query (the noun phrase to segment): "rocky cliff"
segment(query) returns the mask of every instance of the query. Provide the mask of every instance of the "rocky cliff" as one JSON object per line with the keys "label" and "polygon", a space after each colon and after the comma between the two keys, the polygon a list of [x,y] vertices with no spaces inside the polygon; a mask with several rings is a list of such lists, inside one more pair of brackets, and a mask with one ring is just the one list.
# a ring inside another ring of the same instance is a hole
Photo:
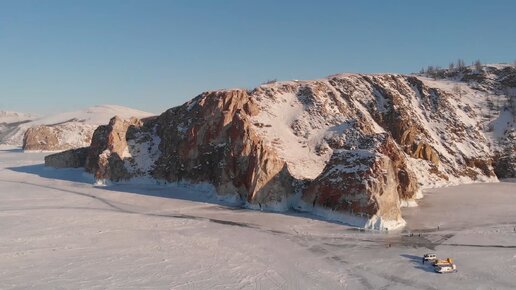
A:
{"label": "rocky cliff", "polygon": [[[514,107],[510,106],[512,83],[516,70],[508,66],[486,66],[482,72],[466,71],[442,80],[433,80],[424,76],[387,74],[379,75],[344,74],[313,81],[295,81],[264,84],[253,90],[224,90],[203,93],[184,105],[170,109],[156,118],[143,121],[113,118],[108,125],[98,127],[94,133],[85,163],[86,170],[93,173],[97,179],[119,181],[142,177],[168,182],[210,183],[219,197],[241,201],[246,207],[276,210],[298,209],[359,226],[381,229],[403,226],[400,206],[415,206],[423,188],[471,182],[497,181],[496,174],[513,162],[508,151],[515,147],[509,136],[514,136]],[[494,97],[500,105],[484,109]]]}

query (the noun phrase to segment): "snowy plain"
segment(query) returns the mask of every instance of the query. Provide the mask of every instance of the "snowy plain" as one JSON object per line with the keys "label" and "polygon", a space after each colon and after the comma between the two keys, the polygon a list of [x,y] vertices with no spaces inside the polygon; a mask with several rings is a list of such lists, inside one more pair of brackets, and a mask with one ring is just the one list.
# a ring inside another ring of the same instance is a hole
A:
{"label": "snowy plain", "polygon": [[[427,191],[417,207],[402,209],[407,225],[403,230],[392,232],[365,231],[298,213],[270,213],[232,207],[220,202],[207,202],[209,197],[184,186],[166,187],[144,185],[126,185],[94,186],[92,178],[78,169],[46,169],[42,163],[45,153],[23,153],[18,148],[2,146],[0,150],[0,289],[516,289],[516,183],[510,181],[497,183],[465,185]],[[453,257],[459,272],[451,274],[435,274],[430,266],[421,264],[421,255],[432,251],[442,258]]]}

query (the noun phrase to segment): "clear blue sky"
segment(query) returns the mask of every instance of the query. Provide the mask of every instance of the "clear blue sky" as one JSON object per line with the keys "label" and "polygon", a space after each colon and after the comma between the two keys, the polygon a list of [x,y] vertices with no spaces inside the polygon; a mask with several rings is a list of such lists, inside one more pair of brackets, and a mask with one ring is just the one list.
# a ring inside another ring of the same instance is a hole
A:
{"label": "clear blue sky", "polygon": [[72,110],[97,104],[120,104],[157,113],[183,102],[206,90],[233,87],[251,88],[268,79],[315,79],[339,72],[414,72],[427,65],[445,65],[461,56],[468,63],[478,58],[484,62],[512,62],[516,57],[516,1],[379,1],[222,1],[180,1],[76,0],[50,1],[0,0],[0,109],[46,113]]}

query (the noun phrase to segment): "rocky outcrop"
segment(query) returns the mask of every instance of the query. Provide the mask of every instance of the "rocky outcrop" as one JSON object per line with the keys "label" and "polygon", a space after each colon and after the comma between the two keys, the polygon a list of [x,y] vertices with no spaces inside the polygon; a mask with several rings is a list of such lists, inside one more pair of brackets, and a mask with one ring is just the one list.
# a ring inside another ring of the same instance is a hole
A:
{"label": "rocky outcrop", "polygon": [[82,124],[75,122],[67,122],[67,123],[51,125],[39,125],[28,128],[24,133],[23,144],[22,148],[26,151],[61,151],[80,147],[90,143],[92,134],[96,127],[93,125]]}
{"label": "rocky outcrop", "polygon": [[512,153],[506,154],[499,154],[495,155],[494,160],[494,170],[498,178],[502,179],[503,178],[516,178],[516,152],[516,148],[514,148]]}
{"label": "rocky outcrop", "polygon": [[161,141],[159,147],[161,154],[150,174],[155,178],[174,182],[184,180],[195,183],[208,182],[214,185],[219,195],[228,197],[236,195],[250,207],[287,208],[287,199],[293,193],[292,178],[287,169],[286,164],[256,133],[249,118],[258,113],[258,108],[244,89],[204,93],[188,104],[169,110],[146,126],[154,128]]}
{"label": "rocky outcrop", "polygon": [[498,178],[516,178],[516,128],[513,127],[506,131],[504,135],[506,138],[502,144],[500,150],[496,151],[493,158],[493,164],[494,170]]}
{"label": "rocky outcrop", "polygon": [[86,158],[89,150],[86,146],[85,148],[72,149],[57,153],[49,155],[44,157],[45,166],[57,168],[75,168],[84,167],[86,163]]}
{"label": "rocky outcrop", "polygon": [[[414,77],[401,78],[398,76],[376,76],[367,78],[368,83],[384,98],[384,110],[379,111],[376,106],[372,109],[372,115],[377,123],[391,133],[396,142],[400,145],[403,150],[412,157],[425,160],[430,161],[435,165],[439,165],[439,156],[436,150],[428,143],[420,140],[428,138],[427,128],[422,124],[413,118],[413,108],[406,103],[406,96],[414,93],[414,88],[417,94],[424,95],[425,87],[423,82]],[[389,88],[382,84],[386,82],[390,83]],[[396,88],[393,91],[392,87]]]}
{"label": "rocky outcrop", "polygon": [[[257,130],[260,126],[253,118],[261,113],[255,99],[243,90],[228,90],[204,93],[185,105],[170,109],[157,118],[144,123],[113,118],[108,125],[98,127],[94,134],[86,162],[86,169],[95,174],[96,178],[117,181],[139,176],[146,176],[169,182],[187,181],[193,183],[208,182],[214,186],[219,196],[226,198],[239,199],[249,207],[279,210],[287,210],[291,205],[290,200],[299,189],[295,184],[309,184],[308,189],[302,194],[305,201],[326,209],[344,212],[350,210],[354,214],[362,214],[365,220],[373,216],[390,221],[402,221],[400,214],[400,201],[413,199],[418,187],[413,174],[406,164],[404,155],[388,134],[375,134],[370,127],[364,127],[362,123],[356,122],[349,126],[354,133],[346,132],[347,135],[358,134],[362,139],[354,140],[354,144],[336,141],[333,147],[338,153],[334,153],[324,172],[314,181],[304,181],[294,178],[285,159],[280,157],[276,149]],[[363,172],[359,174],[356,167],[350,165],[354,171],[326,173],[344,165],[352,154],[359,156],[356,160]],[[361,178],[374,179],[381,178],[381,182],[372,181],[368,186],[362,186]],[[145,168],[142,160],[151,160],[152,165]],[[341,204],[330,202],[331,197],[341,200]],[[335,184],[336,175],[345,181]],[[350,194],[349,187],[356,188],[356,192]],[[367,149],[370,154],[360,157]],[[357,148],[346,151],[349,146]],[[386,167],[388,175],[383,175]],[[355,203],[346,203],[355,199]]]}
{"label": "rocky outcrop", "polygon": [[23,140],[23,150],[47,150],[49,151],[54,150],[59,150],[61,146],[58,140],[57,135],[54,128],[47,126],[38,126],[29,128],[25,133]]}
{"label": "rocky outcrop", "polygon": [[426,160],[431,162],[435,165],[439,165],[440,160],[438,154],[434,148],[430,145],[426,143],[421,143],[417,144],[413,143],[412,146],[412,151],[411,156],[415,158]]}
{"label": "rocky outcrop", "polygon": [[126,134],[130,127],[138,127],[142,125],[141,119],[133,118],[128,120],[124,120],[115,115],[110,121],[108,125],[99,126],[94,132],[85,163],[85,167],[87,171],[94,174],[96,179],[102,180],[109,179],[115,181],[128,180],[131,176],[125,167],[123,159],[127,150]]}
{"label": "rocky outcrop", "polygon": [[266,145],[256,133],[249,117],[258,114],[258,109],[245,90],[232,90],[204,93],[185,105],[168,110],[157,118],[146,120],[145,124],[138,119],[124,120],[114,117],[108,125],[98,127],[93,135],[85,166],[87,171],[93,173],[97,179],[119,181],[139,176],[148,176],[168,182],[188,181],[194,183],[208,182],[214,186],[220,196],[240,199],[252,208],[263,208],[286,209],[288,197],[293,193],[292,179],[283,160],[278,157],[273,149]]}
{"label": "rocky outcrop", "polygon": [[[380,223],[386,222],[403,224],[400,208],[400,201],[414,198],[418,190],[417,180],[405,162],[403,154],[389,134],[378,134],[366,137],[360,142],[361,146],[353,150],[340,149],[335,151],[322,173],[313,181],[303,193],[302,200],[308,205],[329,209],[334,212],[352,215],[359,215],[367,218],[366,222],[374,217],[375,221],[381,219]],[[386,224],[383,228],[389,228]]]}
{"label": "rocky outcrop", "polygon": [[[468,182],[495,181],[490,137],[482,131],[489,120],[484,119],[481,100],[485,91],[501,87],[501,78],[488,75],[477,78],[483,88],[477,92],[465,82],[462,89],[421,77],[397,75],[366,75],[349,74],[331,76],[323,80],[282,82],[266,84],[250,91],[236,89],[205,92],[182,106],[170,109],[154,119],[142,120],[113,118],[109,123],[95,129],[84,166],[99,180],[121,181],[137,177],[149,178],[162,182],[209,183],[219,197],[236,200],[251,208],[262,208],[282,211],[292,207],[360,226],[381,229],[392,229],[403,225],[400,207],[415,205],[422,188]],[[497,173],[505,160],[501,153],[494,163]],[[470,98],[462,98],[463,91],[473,94]]]}

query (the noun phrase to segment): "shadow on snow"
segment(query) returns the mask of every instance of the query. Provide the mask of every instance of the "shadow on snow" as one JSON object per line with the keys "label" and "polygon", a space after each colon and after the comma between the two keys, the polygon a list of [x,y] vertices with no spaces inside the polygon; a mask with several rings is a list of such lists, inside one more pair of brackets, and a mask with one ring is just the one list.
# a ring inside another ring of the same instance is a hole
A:
{"label": "shadow on snow", "polygon": [[[212,191],[205,189],[186,183],[168,183],[164,185],[159,183],[109,183],[106,185],[94,186],[95,180],[93,175],[85,172],[83,168],[62,168],[62,169],[47,167],[42,164],[14,167],[5,168],[17,172],[36,175],[43,178],[57,180],[61,180],[88,185],[93,187],[111,191],[123,192],[141,195],[168,198],[219,205],[215,209],[248,212],[260,212],[257,210],[249,209],[245,207],[243,202],[239,201],[229,202],[221,199]],[[284,212],[279,212],[264,210],[262,212],[307,218],[334,224],[351,226],[342,230],[348,230],[362,232],[372,232],[358,228],[339,222],[324,219],[307,212],[301,212],[291,209]],[[118,206],[113,206],[114,202],[102,198],[96,195],[88,193],[72,191],[61,188],[33,183],[28,181],[22,183],[49,188],[61,191],[75,194],[84,195],[97,199],[111,206],[117,210],[127,212]],[[244,226],[243,224],[234,221],[216,220],[209,219],[210,221],[222,224]],[[196,217],[172,214],[167,216],[178,218],[198,218]],[[85,187],[77,187],[78,190]],[[245,226],[255,227],[249,224]]]}
{"label": "shadow on snow", "polygon": [[422,270],[426,272],[428,272],[435,273],[435,272],[432,265],[430,261],[424,261],[423,263],[423,257],[414,255],[406,254],[399,255],[407,259],[413,264],[414,268]]}

